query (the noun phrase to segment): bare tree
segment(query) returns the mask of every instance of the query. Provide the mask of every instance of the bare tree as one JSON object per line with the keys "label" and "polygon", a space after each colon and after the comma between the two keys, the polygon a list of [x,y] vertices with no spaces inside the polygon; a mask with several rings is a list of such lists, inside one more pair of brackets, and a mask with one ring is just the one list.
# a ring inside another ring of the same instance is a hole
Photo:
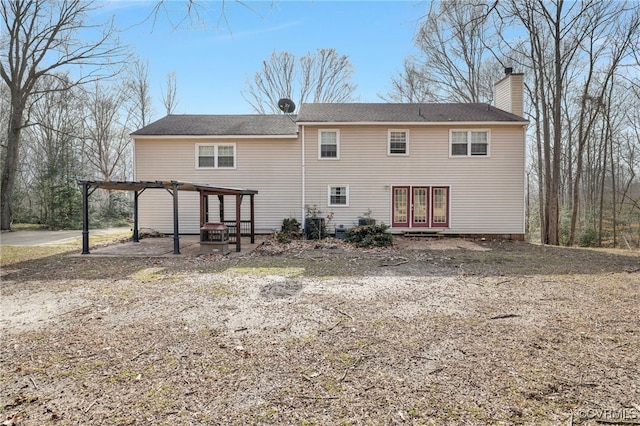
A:
{"label": "bare tree", "polygon": [[103,180],[125,180],[124,172],[125,168],[123,162],[126,157],[129,146],[129,134],[131,130],[127,122],[127,117],[123,117],[121,113],[125,100],[125,96],[122,91],[114,87],[109,87],[96,82],[92,89],[86,92],[83,138],[86,145],[85,150],[86,161]]}
{"label": "bare tree", "polygon": [[81,123],[77,90],[65,88],[69,83],[64,75],[54,79],[50,75],[39,80],[38,85],[51,86],[43,89],[44,94],[32,107],[32,118],[36,124],[26,128],[22,161],[23,173],[30,173],[31,189],[29,197],[31,202],[29,216],[38,218],[39,222],[47,225],[52,228],[77,227],[81,220],[81,196],[76,179],[84,172],[79,139]]}
{"label": "bare tree", "polygon": [[252,81],[247,81],[247,89],[243,96],[256,112],[263,114],[270,113],[281,113],[277,105],[279,98],[292,98],[299,105],[306,102],[322,103],[335,102],[348,102],[353,100],[353,93],[356,87],[351,81],[353,67],[347,56],[338,54],[334,49],[319,49],[315,52],[306,54],[298,62],[291,52],[273,52],[269,60],[263,61],[261,70],[255,73]]}
{"label": "bare tree", "polygon": [[487,46],[493,43],[488,17],[496,6],[497,2],[488,3],[484,0],[452,0],[431,3],[425,19],[415,39],[415,44],[421,54],[405,59],[404,70],[392,79],[392,87],[385,99],[398,101],[421,102],[447,101],[452,102],[488,102],[492,99],[493,85],[501,71]]}
{"label": "bare tree", "polygon": [[150,93],[150,89],[148,75],[148,62],[138,59],[133,62],[132,66],[129,70],[129,74],[128,81],[125,83],[129,90],[130,98],[132,105],[131,111],[134,118],[133,126],[137,128],[143,127],[147,125],[152,114],[152,98]]}
{"label": "bare tree", "polygon": [[399,72],[391,78],[391,90],[385,95],[380,97],[388,102],[409,103],[417,103],[430,102],[435,99],[438,88],[429,83],[424,77],[416,58],[408,58],[404,60],[403,71]]}
{"label": "bare tree", "polygon": [[319,49],[313,54],[309,53],[300,59],[302,82],[300,89],[300,104],[309,101],[315,103],[344,102],[352,99],[352,94],[355,89],[355,85],[350,82],[351,77],[353,73],[353,67],[346,55],[340,55],[333,49]]}
{"label": "bare tree", "polygon": [[[511,0],[508,13],[526,29],[531,56],[530,68],[535,76],[535,100],[542,122],[542,134],[540,139],[542,143],[542,157],[544,165],[544,222],[541,230],[543,243],[559,245],[559,223],[561,170],[563,127],[563,97],[568,85],[567,76],[569,68],[575,65],[575,60],[589,24],[589,19],[585,10],[575,3],[568,5],[562,0],[547,2],[540,0],[527,0],[522,2]],[[584,4],[584,8],[592,7]]]}
{"label": "bare tree", "polygon": [[8,133],[6,144],[3,148],[3,158],[0,195],[0,229],[5,230],[11,228],[13,196],[22,129],[29,124],[29,106],[38,95],[37,81],[46,75],[52,75],[68,66],[81,65],[90,73],[78,78],[73,84],[80,84],[101,78],[122,52],[116,43],[113,26],[102,26],[100,36],[92,42],[77,39],[76,34],[85,29],[97,29],[85,22],[86,14],[93,9],[93,3],[82,0],[53,1],[41,0],[12,0],[0,2],[0,13],[6,34],[0,41],[0,75],[9,88],[11,105],[7,128]]}
{"label": "bare tree", "polygon": [[166,82],[166,93],[164,90],[162,93],[162,99],[167,115],[172,114],[175,110],[178,104],[177,91],[177,79],[175,71],[171,71],[167,73]]}
{"label": "bare tree", "polygon": [[[627,18],[625,7],[607,5],[601,2],[597,7],[590,11],[592,25],[587,30],[587,36],[582,44],[582,48],[587,59],[585,70],[586,75],[582,84],[582,94],[579,99],[580,105],[578,114],[576,163],[575,176],[573,180],[572,207],[570,230],[567,245],[575,244],[576,229],[580,204],[581,180],[583,169],[583,157],[585,148],[592,129],[599,115],[610,123],[610,107],[613,101],[609,95],[613,89],[615,76],[624,58],[630,55],[630,49],[636,49],[634,42],[637,36],[640,25],[640,14],[637,13]],[[607,44],[600,42],[604,39],[608,40]],[[611,169],[612,179],[616,178]],[[609,155],[613,156],[612,148]]]}
{"label": "bare tree", "polygon": [[[604,145],[596,141],[610,140],[612,127],[605,124],[605,112],[610,104],[607,97],[616,82],[616,76],[623,66],[631,66],[628,59],[638,48],[638,8],[625,2],[601,2],[593,0],[579,2],[532,0],[500,2],[502,43],[515,53],[517,58],[529,57],[521,63],[531,78],[531,86],[528,91],[530,108],[534,111],[541,210],[541,241],[548,244],[573,243],[576,238],[576,226],[583,176],[593,190],[588,192],[594,206],[597,198],[602,205],[603,178],[608,168],[606,160],[611,160],[611,143]],[[524,28],[526,37],[514,45],[508,44],[515,25]],[[570,211],[572,223],[568,231],[560,225],[560,210]],[[593,142],[601,148],[588,149]]]}

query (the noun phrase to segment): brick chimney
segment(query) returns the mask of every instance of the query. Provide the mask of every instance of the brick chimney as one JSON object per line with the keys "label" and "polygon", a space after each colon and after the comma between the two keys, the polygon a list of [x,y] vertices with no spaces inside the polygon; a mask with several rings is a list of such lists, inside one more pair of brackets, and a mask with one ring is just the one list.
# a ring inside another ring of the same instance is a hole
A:
{"label": "brick chimney", "polygon": [[523,117],[523,73],[513,73],[513,68],[505,68],[505,77],[504,77],[494,85],[494,99],[495,107],[514,114]]}

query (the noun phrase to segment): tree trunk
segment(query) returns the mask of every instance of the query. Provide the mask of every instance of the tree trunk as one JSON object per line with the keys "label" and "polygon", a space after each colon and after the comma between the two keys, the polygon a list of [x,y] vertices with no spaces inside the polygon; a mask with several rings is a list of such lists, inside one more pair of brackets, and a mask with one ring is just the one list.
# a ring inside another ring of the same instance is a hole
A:
{"label": "tree trunk", "polygon": [[559,200],[562,132],[562,100],[563,92],[562,69],[562,54],[561,50],[562,36],[561,22],[563,2],[559,1],[556,8],[556,15],[554,25],[554,70],[555,78],[554,85],[553,112],[553,127],[554,125],[551,181],[549,199],[549,224],[548,243],[552,245],[559,245]]}
{"label": "tree trunk", "polygon": [[602,168],[600,186],[599,214],[598,219],[598,247],[602,247],[603,231],[604,207],[604,197],[605,191],[606,173],[608,157],[608,145],[606,139],[607,136],[605,132],[604,148],[604,152],[602,156]]}
{"label": "tree trunk", "polygon": [[616,163],[614,159],[614,151],[613,132],[611,120],[611,93],[609,96],[609,101],[607,105],[606,123],[607,129],[607,138],[610,145],[609,149],[610,155],[611,179],[611,190],[612,198],[611,202],[612,210],[612,217],[613,247],[617,247],[617,230],[616,223],[617,219],[616,210],[616,194],[617,190],[616,185]]}
{"label": "tree trunk", "polygon": [[12,221],[12,205],[15,182],[19,160],[19,146],[22,127],[23,106],[13,102],[7,137],[6,155],[2,171],[0,197],[0,230],[10,230]]}

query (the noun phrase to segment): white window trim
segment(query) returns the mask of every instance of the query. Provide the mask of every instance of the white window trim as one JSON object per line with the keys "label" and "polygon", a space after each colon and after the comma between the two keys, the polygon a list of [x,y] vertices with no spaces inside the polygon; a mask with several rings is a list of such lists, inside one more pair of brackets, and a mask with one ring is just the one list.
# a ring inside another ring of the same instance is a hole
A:
{"label": "white window trim", "polygon": [[[489,158],[491,154],[491,129],[472,129],[449,129],[449,158]],[[470,133],[473,132],[487,132],[487,155],[471,155],[471,140]],[[452,147],[453,143],[452,136],[453,132],[467,132],[467,155],[452,155]]]}
{"label": "white window trim", "polygon": [[[235,170],[237,166],[237,148],[235,143],[195,143],[195,168],[199,170]],[[218,167],[218,146],[233,146],[233,153],[234,163],[233,167]],[[202,146],[211,146],[215,147],[214,152],[214,167],[203,167],[199,166],[199,148]]]}
{"label": "white window trim", "polygon": [[[341,184],[337,185],[331,184],[327,186],[327,206],[330,207],[349,207],[349,202],[350,194],[349,185],[345,185]],[[345,188],[346,190],[346,204],[332,204],[331,201],[331,189],[336,187]]]}
{"label": "white window trim", "polygon": [[[387,142],[387,155],[390,156],[409,156],[409,149],[410,133],[408,129],[388,129]],[[404,132],[406,135],[406,152],[401,154],[397,153],[391,153],[391,132]]]}
{"label": "white window trim", "polygon": [[[332,161],[340,159],[340,129],[318,129],[318,159],[323,160]],[[321,136],[322,132],[336,132],[336,147],[337,153],[336,157],[322,157],[321,154],[322,141]]]}

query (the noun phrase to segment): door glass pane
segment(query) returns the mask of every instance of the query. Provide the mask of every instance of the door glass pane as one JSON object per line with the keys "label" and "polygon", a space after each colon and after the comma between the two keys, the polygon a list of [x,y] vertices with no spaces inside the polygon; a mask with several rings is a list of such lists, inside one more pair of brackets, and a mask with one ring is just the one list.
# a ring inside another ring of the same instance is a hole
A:
{"label": "door glass pane", "polygon": [[399,223],[408,223],[408,214],[407,210],[408,204],[408,188],[394,188],[394,222]]}
{"label": "door glass pane", "polygon": [[413,222],[422,224],[427,223],[427,188],[414,188],[413,193],[414,210],[413,215]]}
{"label": "door glass pane", "polygon": [[442,224],[443,223],[447,223],[447,188],[434,188],[433,193],[433,222]]}

